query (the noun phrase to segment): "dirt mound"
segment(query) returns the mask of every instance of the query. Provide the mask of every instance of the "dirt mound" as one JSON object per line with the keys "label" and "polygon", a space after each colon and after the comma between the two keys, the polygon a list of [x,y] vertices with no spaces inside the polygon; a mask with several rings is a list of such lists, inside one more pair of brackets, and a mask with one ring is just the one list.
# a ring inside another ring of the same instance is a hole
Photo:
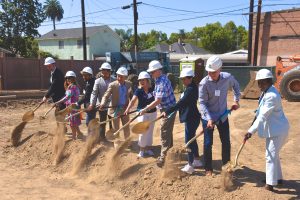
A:
{"label": "dirt mound", "polygon": [[[37,118],[28,123],[22,134],[19,146],[13,148],[10,141],[11,131],[19,122],[24,112],[22,105],[17,106],[17,110],[6,108],[1,108],[0,147],[0,170],[11,168],[1,175],[7,174],[0,184],[2,190],[11,196],[8,197],[17,199],[25,194],[34,199],[46,198],[51,199],[64,199],[52,197],[58,193],[62,194],[67,193],[63,198],[82,199],[101,199],[103,190],[99,192],[94,188],[105,188],[105,192],[121,194],[116,199],[231,199],[281,199],[298,198],[300,194],[298,184],[299,168],[296,164],[300,158],[296,156],[299,151],[299,146],[297,142],[300,138],[299,131],[299,121],[298,112],[293,112],[300,106],[289,103],[285,107],[287,111],[287,115],[291,122],[291,130],[289,140],[281,152],[283,172],[285,180],[282,188],[276,187],[276,193],[272,193],[263,189],[263,183],[265,163],[264,156],[264,141],[255,136],[248,141],[241,155],[241,162],[245,167],[237,167],[230,178],[234,189],[225,192],[223,186],[226,177],[221,175],[221,145],[218,134],[214,132],[213,160],[214,176],[206,177],[203,169],[196,169],[194,175],[176,174],[186,163],[186,152],[179,156],[172,156],[172,148],[169,152],[170,158],[175,158],[166,161],[166,165],[163,169],[156,166],[156,158],[159,154],[160,150],[159,146],[153,146],[154,157],[138,159],[136,154],[140,151],[134,137],[130,145],[118,152],[118,160],[112,165],[112,160],[117,151],[112,144],[95,144],[92,148],[88,148],[89,154],[80,168],[77,178],[67,176],[72,170],[75,161],[88,141],[76,140],[70,140],[68,136],[69,129],[67,133],[63,132],[65,145],[56,145],[62,147],[60,159],[57,165],[53,165],[54,153],[53,149],[56,126],[54,115],[50,113],[48,118],[40,123]],[[244,108],[233,113],[230,117],[232,152],[232,160],[238,149],[243,138],[241,134],[247,129],[252,120],[254,108],[257,106],[257,102],[249,102],[243,102]],[[181,147],[183,143],[184,131],[182,125],[176,119],[174,133],[174,149]],[[46,106],[37,111],[37,116],[44,114],[50,107]],[[154,145],[160,144],[159,134],[154,134]],[[198,137],[198,143],[201,156],[202,155],[201,146],[202,148],[203,137]],[[85,126],[81,126],[83,132],[87,133]],[[34,105],[29,105],[26,111],[31,109]],[[112,169],[117,165],[117,170]],[[19,196],[15,195],[18,191]]]}

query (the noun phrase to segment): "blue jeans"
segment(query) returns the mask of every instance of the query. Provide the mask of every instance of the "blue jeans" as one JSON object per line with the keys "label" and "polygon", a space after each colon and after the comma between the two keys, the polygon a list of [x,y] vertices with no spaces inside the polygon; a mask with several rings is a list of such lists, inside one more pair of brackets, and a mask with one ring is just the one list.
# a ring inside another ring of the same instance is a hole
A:
{"label": "blue jeans", "polygon": [[[198,119],[192,120],[185,122],[185,143],[186,143],[195,136],[196,132],[197,129],[200,123],[200,118],[196,118]],[[191,152],[188,152],[188,161],[190,165],[193,163],[195,157],[199,157],[199,152],[197,142],[195,139],[188,147],[191,149]]]}
{"label": "blue jeans", "polygon": [[96,115],[96,111],[94,110],[92,110],[86,113],[86,126],[88,126],[88,123],[93,119],[95,119]]}
{"label": "blue jeans", "polygon": [[[220,139],[222,144],[222,164],[225,165],[229,160],[230,162],[230,151],[231,147],[230,140],[229,123],[227,118],[225,122],[221,122],[217,125],[216,125],[218,130]],[[205,129],[207,126],[208,121],[202,119],[202,124],[204,131],[204,152],[203,150],[204,156],[204,167],[206,171],[212,171],[212,153],[213,137],[213,133],[214,129]]]}

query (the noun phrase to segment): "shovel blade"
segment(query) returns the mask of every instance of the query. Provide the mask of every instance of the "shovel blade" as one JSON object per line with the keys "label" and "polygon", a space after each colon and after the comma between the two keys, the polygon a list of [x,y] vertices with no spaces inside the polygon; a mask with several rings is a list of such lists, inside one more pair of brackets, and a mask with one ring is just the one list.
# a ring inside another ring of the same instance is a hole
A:
{"label": "shovel blade", "polygon": [[32,111],[28,111],[23,115],[22,120],[24,122],[28,122],[34,119],[34,112]]}
{"label": "shovel blade", "polygon": [[132,127],[132,132],[136,134],[142,134],[144,133],[149,129],[150,125],[151,122],[146,121],[144,122],[140,122],[136,124]]}

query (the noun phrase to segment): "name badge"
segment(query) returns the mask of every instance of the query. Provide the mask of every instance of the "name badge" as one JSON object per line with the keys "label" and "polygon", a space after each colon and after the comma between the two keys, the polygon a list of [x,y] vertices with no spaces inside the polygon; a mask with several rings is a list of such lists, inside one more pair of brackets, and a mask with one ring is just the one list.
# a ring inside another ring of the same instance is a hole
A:
{"label": "name badge", "polygon": [[150,93],[148,93],[147,97],[148,99],[152,98],[152,94]]}
{"label": "name badge", "polygon": [[220,96],[220,90],[215,90],[215,96]]}

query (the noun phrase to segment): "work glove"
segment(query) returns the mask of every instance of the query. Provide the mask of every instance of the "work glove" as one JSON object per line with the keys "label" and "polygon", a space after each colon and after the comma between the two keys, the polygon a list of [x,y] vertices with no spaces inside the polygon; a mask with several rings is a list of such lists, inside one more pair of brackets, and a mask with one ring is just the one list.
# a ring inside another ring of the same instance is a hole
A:
{"label": "work glove", "polygon": [[247,141],[250,137],[251,139],[252,134],[250,133],[246,133],[244,137],[244,141]]}

